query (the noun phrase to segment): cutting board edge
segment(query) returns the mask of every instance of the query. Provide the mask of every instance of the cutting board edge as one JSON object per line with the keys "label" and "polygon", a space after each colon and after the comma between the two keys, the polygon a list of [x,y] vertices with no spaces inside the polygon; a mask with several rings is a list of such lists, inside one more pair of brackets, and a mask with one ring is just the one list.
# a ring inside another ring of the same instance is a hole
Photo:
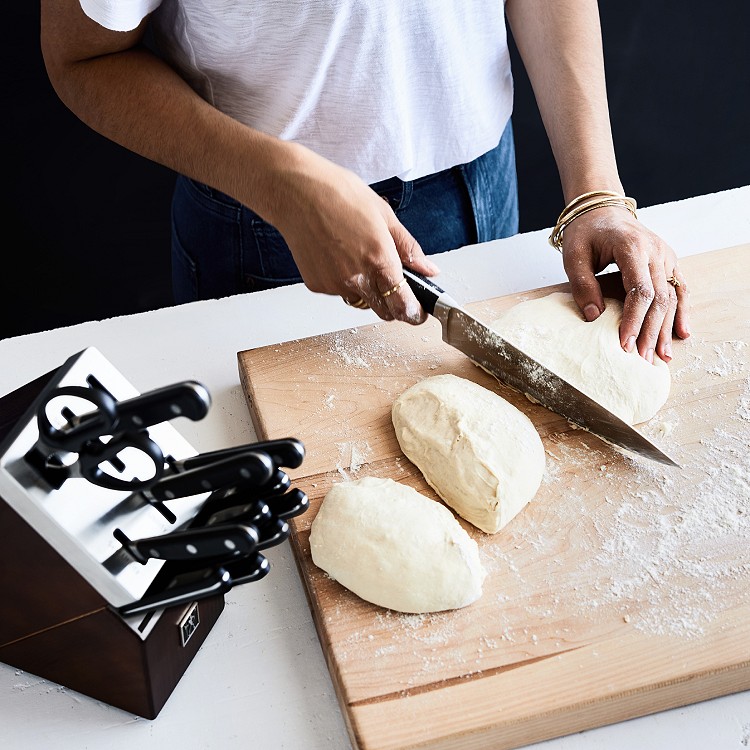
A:
{"label": "cutting board edge", "polygon": [[[434,739],[403,743],[380,742],[380,737],[362,728],[360,719],[363,707],[353,707],[351,717],[344,711],[347,726],[351,725],[350,736],[357,750],[486,750],[489,746],[494,750],[518,750],[532,744],[612,725],[717,698],[750,690],[750,662],[713,674],[697,674],[679,683],[669,682],[616,696],[561,707],[552,711],[530,715],[523,719],[488,724],[450,735],[445,733]],[[387,722],[389,718],[380,716],[379,723]]]}
{"label": "cutting board edge", "polygon": [[[621,655],[620,665],[630,664],[639,648],[639,635],[633,634],[565,653],[553,658],[484,676],[477,680],[456,683],[389,700],[373,701],[344,708],[352,714],[347,720],[360,740],[356,750],[481,750],[488,747],[498,750],[516,750],[526,745],[671,709],[750,689],[750,659],[738,660],[733,658],[750,639],[750,607],[746,606],[727,611],[711,630],[712,635],[722,642],[726,660],[720,667],[697,666],[657,682],[650,682],[647,662],[642,672],[632,672],[629,688],[606,692],[606,685],[614,682],[612,664],[600,653],[607,648],[635,652]],[[553,709],[539,712],[534,701],[516,709],[507,717],[499,721],[491,710],[470,699],[478,694],[487,701],[487,696],[520,695],[547,680],[546,690],[559,686],[559,696],[575,677],[587,682],[587,693],[593,697],[566,702],[562,700]],[[383,734],[382,726],[408,728],[413,737],[403,737],[397,742]],[[685,658],[696,657],[688,640],[680,644]],[[650,669],[662,672],[659,652],[655,650]],[[445,707],[461,706],[459,721]],[[543,674],[551,663],[556,671],[551,678]],[[711,659],[712,648],[705,646],[705,659]],[[420,727],[418,717],[427,717],[430,722]],[[445,719],[446,725],[441,726],[436,717]],[[448,725],[460,727],[451,732]]]}

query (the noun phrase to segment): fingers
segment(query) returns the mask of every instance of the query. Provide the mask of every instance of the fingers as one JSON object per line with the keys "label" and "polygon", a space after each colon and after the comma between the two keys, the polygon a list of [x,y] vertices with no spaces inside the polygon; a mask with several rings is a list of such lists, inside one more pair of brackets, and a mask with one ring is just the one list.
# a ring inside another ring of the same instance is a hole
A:
{"label": "fingers", "polygon": [[601,209],[580,217],[566,229],[563,239],[563,263],[571,284],[571,291],[586,320],[594,320],[603,309],[602,291],[594,274],[613,262],[619,266],[626,292],[620,331],[620,344],[626,352],[636,351],[652,364],[656,356],[668,362],[672,357],[672,333],[683,339],[690,335],[688,293],[684,278],[679,270],[675,252],[656,235],[623,211],[616,209]]}
{"label": "fingers", "polygon": [[645,257],[635,250],[621,260],[621,269],[626,290],[626,296],[620,329],[621,343],[626,352],[637,348],[638,353],[653,364],[655,355],[668,363],[672,358],[672,336],[677,320],[678,336],[685,338],[688,311],[686,294],[676,276],[676,259],[672,251],[668,250],[661,258],[657,252]]}
{"label": "fingers", "polygon": [[595,270],[591,253],[571,248],[570,252],[563,255],[563,262],[565,270],[570,282],[572,294],[585,319],[590,322],[598,318],[604,309],[604,302],[600,286],[595,276]]}

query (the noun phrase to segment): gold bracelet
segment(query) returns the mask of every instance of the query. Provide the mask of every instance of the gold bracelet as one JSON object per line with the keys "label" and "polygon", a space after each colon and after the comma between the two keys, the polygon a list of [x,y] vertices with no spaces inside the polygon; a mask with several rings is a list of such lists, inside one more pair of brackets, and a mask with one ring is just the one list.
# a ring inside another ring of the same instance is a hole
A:
{"label": "gold bracelet", "polygon": [[612,191],[602,190],[587,192],[577,197],[567,204],[561,213],[549,238],[549,243],[562,253],[562,241],[564,229],[574,220],[585,213],[598,208],[612,206],[618,206],[626,209],[637,219],[636,209],[638,203],[632,198],[621,195]]}

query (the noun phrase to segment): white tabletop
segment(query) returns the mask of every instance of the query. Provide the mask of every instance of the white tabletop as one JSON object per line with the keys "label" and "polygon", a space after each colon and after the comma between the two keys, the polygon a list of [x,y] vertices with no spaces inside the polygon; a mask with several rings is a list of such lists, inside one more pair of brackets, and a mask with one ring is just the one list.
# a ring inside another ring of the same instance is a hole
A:
{"label": "white tabletop", "polygon": [[[260,750],[349,750],[351,746],[288,542],[267,551],[272,570],[264,580],[233,589],[226,596],[226,609],[156,720],[143,719],[6,665],[0,664],[0,743],[4,749],[50,747],[56,750],[158,748],[162,750],[245,747]],[[314,294],[299,286],[196,303],[0,340],[0,396],[61,365],[72,354],[94,345],[141,391],[192,378],[206,384],[214,400],[208,416],[198,423],[174,420],[175,427],[200,451],[248,443],[256,438],[239,381],[236,354],[242,350],[374,322],[374,313],[347,308],[340,299]],[[738,750],[750,746],[750,693],[746,692],[534,745],[541,750],[621,750],[627,749]],[[455,250],[435,258],[442,270],[438,282],[464,303],[565,281],[559,255],[547,243],[548,230]],[[682,256],[750,242],[750,186],[639,210],[639,218],[660,235]]]}

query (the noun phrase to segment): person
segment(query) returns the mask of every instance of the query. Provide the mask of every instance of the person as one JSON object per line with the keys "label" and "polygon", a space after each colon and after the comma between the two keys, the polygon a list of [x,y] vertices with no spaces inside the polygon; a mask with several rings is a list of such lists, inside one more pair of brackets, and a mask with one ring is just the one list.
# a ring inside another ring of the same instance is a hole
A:
{"label": "person", "polygon": [[557,225],[557,242],[574,297],[586,321],[598,318],[605,304],[595,274],[614,262],[621,270],[626,292],[620,335],[624,350],[671,360],[673,335],[689,336],[688,290],[673,249],[639,222],[619,178],[609,120],[598,9],[596,0],[505,0],[446,0],[287,0],[280,2],[177,0],[41,0],[41,45],[48,76],[59,97],[80,119],[102,135],[178,173],[172,205],[173,286],[177,303],[304,281],[311,291],[340,296],[349,304],[371,308],[381,318],[419,324],[427,317],[402,277],[403,266],[431,277],[439,271],[429,256],[455,247],[511,235],[519,230],[512,122],[513,87],[506,28],[507,21],[527,70],[557,164],[567,208]]}

